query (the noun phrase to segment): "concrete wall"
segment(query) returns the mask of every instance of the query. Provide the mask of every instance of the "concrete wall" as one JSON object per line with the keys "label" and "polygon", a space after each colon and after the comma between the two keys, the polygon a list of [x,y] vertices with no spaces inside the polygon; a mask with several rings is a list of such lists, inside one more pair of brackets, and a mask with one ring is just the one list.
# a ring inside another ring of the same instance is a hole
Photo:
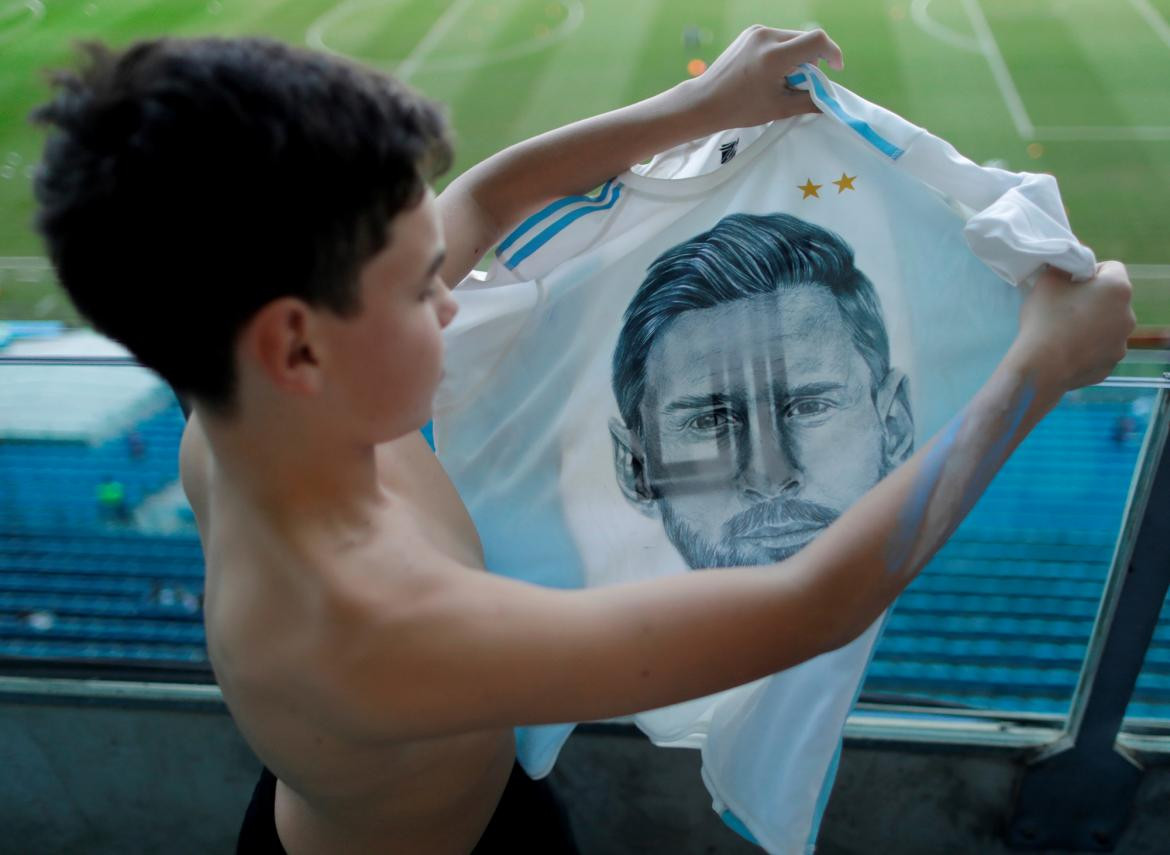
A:
{"label": "concrete wall", "polygon": [[130,709],[102,706],[79,707],[7,704],[0,706],[0,853],[7,855],[67,855],[223,853],[233,852],[234,836],[260,767],[228,716],[220,710]]}
{"label": "concrete wall", "polygon": [[[1003,855],[1015,852],[1001,842],[1012,812],[1015,790],[1023,768],[1024,756],[1017,752],[984,753],[931,750],[919,746],[867,747],[847,744],[837,781],[826,813],[817,855],[870,855],[877,852],[905,855]],[[1137,800],[1133,820],[1114,851],[1118,855],[1168,855],[1170,851],[1170,767],[1163,765],[1147,769]]]}
{"label": "concrete wall", "polygon": [[[235,833],[260,767],[221,707],[70,705],[0,702],[0,854],[48,853],[205,855],[234,852]],[[1021,756],[1011,752],[958,753],[907,747],[848,745],[818,847],[819,855],[1007,855],[999,838],[1010,812]],[[699,759],[696,751],[657,749],[627,728],[592,728],[569,741],[552,779],[567,804],[583,852],[605,855],[759,852],[725,828],[710,808],[710,800],[698,777]],[[1170,767],[1147,771],[1135,820],[1116,851],[1125,855],[1170,854]]]}

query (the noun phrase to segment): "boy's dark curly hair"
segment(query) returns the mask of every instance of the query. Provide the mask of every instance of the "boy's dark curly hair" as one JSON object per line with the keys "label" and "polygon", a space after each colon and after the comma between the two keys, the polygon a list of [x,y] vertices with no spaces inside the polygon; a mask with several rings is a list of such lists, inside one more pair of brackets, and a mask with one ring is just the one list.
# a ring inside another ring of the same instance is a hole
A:
{"label": "boy's dark curly hair", "polygon": [[116,52],[99,43],[82,43],[83,68],[51,74],[56,96],[33,112],[32,121],[51,127],[35,182],[36,222],[59,278],[80,312],[99,330],[120,342],[179,391],[222,413],[231,413],[236,402],[235,341],[244,324],[268,301],[292,295],[346,317],[359,310],[359,267],[386,244],[388,225],[398,213],[418,203],[427,180],[450,166],[451,150],[445,120],[437,107],[391,78],[346,61],[262,38],[163,39],[139,42]]}

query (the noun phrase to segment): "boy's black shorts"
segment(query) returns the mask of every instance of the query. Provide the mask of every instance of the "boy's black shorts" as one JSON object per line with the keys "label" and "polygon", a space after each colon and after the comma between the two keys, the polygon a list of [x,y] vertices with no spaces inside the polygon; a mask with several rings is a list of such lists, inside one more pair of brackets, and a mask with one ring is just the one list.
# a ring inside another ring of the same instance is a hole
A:
{"label": "boy's black shorts", "polygon": [[[500,803],[471,855],[491,855],[532,851],[557,855],[575,855],[578,851],[572,836],[565,810],[546,781],[532,781],[515,762]],[[277,834],[274,815],[276,777],[264,767],[247,809],[237,842],[237,855],[286,855]]]}

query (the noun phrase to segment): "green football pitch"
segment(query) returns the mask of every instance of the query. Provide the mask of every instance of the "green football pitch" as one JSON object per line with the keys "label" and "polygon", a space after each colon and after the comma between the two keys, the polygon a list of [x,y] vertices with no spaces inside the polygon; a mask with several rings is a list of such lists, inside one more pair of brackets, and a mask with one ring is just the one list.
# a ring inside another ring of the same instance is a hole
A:
{"label": "green football pitch", "polygon": [[853,90],[946,138],[977,162],[1000,161],[1012,170],[1047,171],[1058,177],[1075,231],[1103,258],[1118,257],[1131,264],[1141,323],[1170,324],[1170,0],[722,0],[197,0],[0,0],[0,318],[74,318],[54,285],[31,225],[31,181],[42,137],[24,118],[47,95],[40,69],[69,64],[72,40],[97,37],[119,46],[144,36],[257,33],[345,55],[407,78],[413,85],[449,105],[458,140],[458,157],[453,175],[503,146],[548,128],[648,96],[683,78],[690,59],[712,60],[737,32],[752,22],[795,28],[822,25],[844,48],[848,67],[833,77]]}

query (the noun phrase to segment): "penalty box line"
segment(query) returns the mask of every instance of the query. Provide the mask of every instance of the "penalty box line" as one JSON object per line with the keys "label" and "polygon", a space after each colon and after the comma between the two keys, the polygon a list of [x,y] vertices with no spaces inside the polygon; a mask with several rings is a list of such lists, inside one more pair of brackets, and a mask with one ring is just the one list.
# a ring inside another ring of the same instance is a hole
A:
{"label": "penalty box line", "polygon": [[1166,46],[1170,49],[1170,25],[1157,9],[1147,0],[1130,0],[1130,4],[1145,21]]}
{"label": "penalty box line", "polygon": [[964,8],[975,32],[977,42],[981,52],[988,63],[1001,95],[1021,139],[1030,140],[1035,138],[1035,128],[1029,115],[990,27],[988,20],[977,0],[962,0]]}
{"label": "penalty box line", "polygon": [[[1032,121],[983,10],[978,0],[961,0],[974,30],[979,51],[986,60],[1021,139],[1075,142],[1100,142],[1146,140],[1170,140],[1170,126],[1050,126],[1036,127]],[[1170,26],[1148,0],[1129,0],[1130,4],[1166,45],[1170,48]]]}

